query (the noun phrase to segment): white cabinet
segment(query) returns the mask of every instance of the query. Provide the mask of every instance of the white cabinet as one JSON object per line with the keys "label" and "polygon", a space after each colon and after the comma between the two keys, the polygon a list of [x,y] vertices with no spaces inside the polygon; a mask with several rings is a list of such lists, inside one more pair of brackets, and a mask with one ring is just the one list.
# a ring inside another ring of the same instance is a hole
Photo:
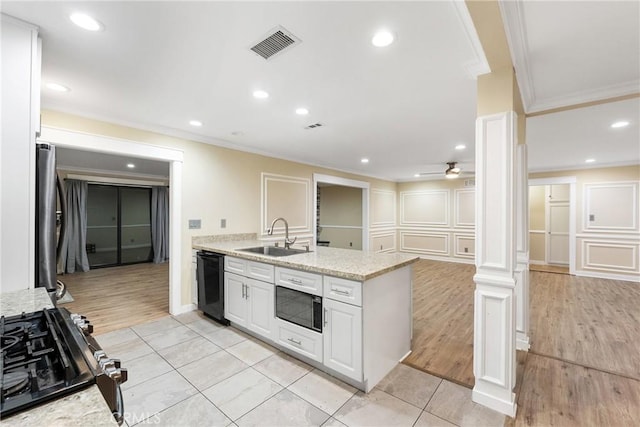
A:
{"label": "white cabinet", "polygon": [[323,362],[325,366],[357,381],[362,381],[363,366],[362,353],[363,344],[362,339],[362,308],[349,304],[325,298],[323,304],[325,319],[325,324],[323,332]]}
{"label": "white cabinet", "polygon": [[302,355],[310,359],[318,362],[322,362],[323,354],[323,335],[319,333],[276,318],[276,324],[274,340],[277,344]]}
{"label": "white cabinet", "polygon": [[225,305],[224,310],[226,319],[246,328],[247,320],[247,303],[245,297],[246,278],[233,273],[225,272],[224,285],[224,293],[225,291],[224,301]]}
{"label": "white cabinet", "polygon": [[[249,330],[266,339],[272,340],[274,323],[274,293],[273,276],[274,268],[270,265],[225,256],[225,281],[224,285],[225,297],[225,318],[230,321]],[[250,277],[270,278],[271,282],[257,280]],[[240,270],[244,275],[236,274]]]}
{"label": "white cabinet", "polygon": [[191,299],[193,304],[197,307],[198,303],[198,299],[197,276],[197,251],[192,250],[192,271],[191,294]]}
{"label": "white cabinet", "polygon": [[322,296],[322,275],[295,270],[286,268],[276,267],[275,272],[275,284],[310,294],[320,296]]}
{"label": "white cabinet", "polygon": [[264,337],[271,337],[274,318],[274,284],[251,279],[247,279],[245,291],[248,305],[247,328],[258,333]]}
{"label": "white cabinet", "polygon": [[2,238],[0,242],[0,281],[4,293],[34,287],[35,242],[35,145],[36,133],[39,129],[40,69],[40,51],[37,27],[31,25],[3,14],[1,20],[0,70],[2,93],[1,102],[0,187],[0,234]]}

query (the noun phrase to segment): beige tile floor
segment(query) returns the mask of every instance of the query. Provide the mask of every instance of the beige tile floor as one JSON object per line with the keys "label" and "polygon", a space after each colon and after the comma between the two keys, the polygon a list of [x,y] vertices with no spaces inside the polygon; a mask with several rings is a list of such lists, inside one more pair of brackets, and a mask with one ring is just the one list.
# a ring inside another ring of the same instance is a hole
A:
{"label": "beige tile floor", "polygon": [[472,402],[471,390],[400,364],[370,392],[366,394],[286,354],[231,327],[223,327],[193,311],[179,316],[170,316],[151,322],[97,336],[97,340],[110,356],[120,358],[128,371],[130,380],[122,386],[125,405],[125,419],[128,426],[152,424],[162,426],[356,426],[503,426],[504,416]]}

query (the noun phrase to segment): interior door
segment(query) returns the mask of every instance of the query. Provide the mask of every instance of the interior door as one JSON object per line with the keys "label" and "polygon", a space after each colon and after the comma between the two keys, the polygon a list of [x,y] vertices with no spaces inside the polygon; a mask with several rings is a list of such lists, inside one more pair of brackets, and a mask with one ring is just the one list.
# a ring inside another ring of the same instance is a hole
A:
{"label": "interior door", "polygon": [[564,184],[560,185],[552,185],[548,186],[547,223],[547,264],[556,264],[569,265],[569,259],[569,185]]}

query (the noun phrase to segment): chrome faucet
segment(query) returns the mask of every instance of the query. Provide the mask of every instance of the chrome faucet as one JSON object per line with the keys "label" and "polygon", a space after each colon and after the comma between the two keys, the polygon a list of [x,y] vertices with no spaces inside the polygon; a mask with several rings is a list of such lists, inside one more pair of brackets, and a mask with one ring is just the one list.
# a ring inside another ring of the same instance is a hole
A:
{"label": "chrome faucet", "polygon": [[281,220],[284,222],[285,228],[285,238],[284,243],[285,249],[290,249],[290,245],[296,242],[297,237],[296,237],[292,240],[289,239],[289,235],[288,222],[282,217],[278,217],[272,221],[270,228],[266,231],[268,231],[268,235],[272,235],[274,230],[274,226],[277,221]]}

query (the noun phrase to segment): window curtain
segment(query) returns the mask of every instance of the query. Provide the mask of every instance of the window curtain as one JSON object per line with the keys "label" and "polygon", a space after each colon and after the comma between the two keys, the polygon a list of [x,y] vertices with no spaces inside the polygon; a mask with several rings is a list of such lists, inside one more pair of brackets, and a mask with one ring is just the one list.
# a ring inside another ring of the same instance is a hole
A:
{"label": "window curtain", "polygon": [[84,272],[89,271],[89,263],[86,250],[87,218],[87,203],[88,183],[84,181],[68,179],[66,181],[67,213],[67,230],[63,242],[61,253],[63,271],[66,273],[74,273],[78,271]]}
{"label": "window curtain", "polygon": [[152,186],[151,203],[151,226],[152,244],[154,256],[153,263],[161,263],[166,262],[169,258],[169,193],[167,187],[162,187]]}

